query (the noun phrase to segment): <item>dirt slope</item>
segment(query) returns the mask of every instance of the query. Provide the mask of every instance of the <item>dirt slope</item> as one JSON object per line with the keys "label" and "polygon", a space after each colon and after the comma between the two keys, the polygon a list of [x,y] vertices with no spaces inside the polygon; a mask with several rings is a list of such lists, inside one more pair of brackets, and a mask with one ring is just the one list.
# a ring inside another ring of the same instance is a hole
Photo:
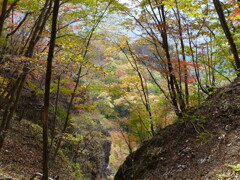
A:
{"label": "dirt slope", "polygon": [[[12,127],[9,131],[4,145],[0,152],[0,179],[8,177],[13,177],[13,179],[29,179],[37,172],[41,172],[42,152],[41,147],[42,145],[39,139],[41,139],[41,134],[37,132],[40,130],[38,126],[34,125],[27,121],[23,121],[19,122],[17,121],[13,121]],[[52,167],[51,165],[50,174],[51,177],[58,176],[62,179],[71,179],[71,169],[65,161],[59,157],[58,157],[55,164]]]}
{"label": "dirt slope", "polygon": [[192,179],[221,179],[221,177],[225,177],[225,179],[240,179],[240,173],[232,170],[240,171],[240,167],[231,168],[227,165],[240,165],[240,80],[238,79],[228,86],[217,90],[217,92],[211,95],[206,102],[202,103],[199,107],[190,110],[187,116],[178,123],[170,126],[164,129],[156,136],[147,142],[133,154],[128,156],[125,162],[119,169],[115,177],[115,180],[139,180],[137,179],[162,180],[166,179],[169,180],[174,179],[178,180],[185,179],[189,180]]}

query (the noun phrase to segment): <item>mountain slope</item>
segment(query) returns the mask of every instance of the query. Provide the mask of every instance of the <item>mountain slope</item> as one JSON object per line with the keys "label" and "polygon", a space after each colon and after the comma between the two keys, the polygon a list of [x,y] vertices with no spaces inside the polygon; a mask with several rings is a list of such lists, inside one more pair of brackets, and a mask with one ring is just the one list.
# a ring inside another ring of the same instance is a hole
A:
{"label": "mountain slope", "polygon": [[225,176],[231,179],[240,179],[239,173],[232,170],[239,170],[234,166],[231,168],[227,165],[234,165],[240,164],[240,80],[238,78],[228,86],[219,89],[213,94],[203,103],[199,106],[190,110],[185,117],[177,123],[167,127],[160,132],[152,139],[148,141],[134,153],[128,156],[125,162],[119,169],[115,177],[116,180],[143,179],[159,180],[160,179],[216,179]]}
{"label": "mountain slope", "polygon": [[[21,122],[15,121],[14,122],[9,130],[3,147],[0,151],[0,178],[4,179],[8,175],[7,177],[13,177],[13,179],[30,179],[36,172],[41,172],[42,166],[42,154],[41,131],[41,127],[29,122],[30,121],[22,120]],[[62,179],[71,179],[73,171],[69,163],[63,157],[59,155],[55,163],[51,162],[50,171],[50,177],[58,176]]]}

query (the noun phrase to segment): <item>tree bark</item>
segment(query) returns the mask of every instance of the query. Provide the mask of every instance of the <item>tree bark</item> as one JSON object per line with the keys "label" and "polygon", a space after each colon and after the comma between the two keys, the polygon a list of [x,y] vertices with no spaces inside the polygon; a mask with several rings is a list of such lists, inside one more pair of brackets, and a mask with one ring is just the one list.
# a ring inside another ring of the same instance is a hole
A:
{"label": "tree bark", "polygon": [[61,75],[58,75],[57,80],[57,89],[55,101],[54,114],[53,120],[52,120],[50,128],[51,138],[51,142],[50,147],[49,149],[51,150],[55,137],[56,133],[55,131],[56,125],[57,115],[58,107],[58,103],[59,97],[60,87]]}
{"label": "tree bark", "polygon": [[0,19],[0,38],[2,34],[3,26],[4,22],[7,9],[7,6],[8,0],[4,0],[2,4],[2,9]]}
{"label": "tree bark", "polygon": [[233,54],[237,69],[237,76],[240,77],[240,61],[236,45],[234,41],[231,33],[227,24],[223,11],[221,4],[219,0],[213,0],[214,5],[216,10],[219,17],[220,22],[223,30],[224,30],[225,35],[228,40],[228,42],[229,42],[232,53]]}
{"label": "tree bark", "polygon": [[51,75],[52,73],[52,63],[54,55],[54,50],[56,37],[57,31],[57,21],[59,8],[60,0],[55,0],[54,5],[52,21],[52,27],[50,43],[47,61],[47,67],[45,85],[44,103],[43,114],[43,164],[42,162],[43,168],[43,173],[42,180],[48,180],[48,164],[49,160],[48,143],[48,113],[50,94]]}
{"label": "tree bark", "polygon": [[28,42],[29,40],[29,42],[25,55],[27,57],[32,57],[34,50],[35,47],[40,38],[44,28],[47,21],[52,8],[52,1],[54,0],[46,0],[46,1],[38,18],[38,19],[35,24],[33,28],[33,30],[30,35],[25,45],[24,46],[23,51]]}
{"label": "tree bark", "polygon": [[[176,18],[178,23],[179,33],[181,46],[182,54],[183,61],[185,62],[184,67],[184,76],[185,92],[185,104],[187,108],[189,105],[189,97],[188,80],[188,70],[186,58],[185,48],[183,38],[183,30],[181,20],[180,14],[178,6],[178,2],[179,1],[175,0],[177,12]],[[183,101],[182,103],[184,103]],[[182,106],[184,106],[183,104]]]}
{"label": "tree bark", "polygon": [[161,5],[160,8],[160,16],[162,17],[162,21],[163,27],[161,32],[162,42],[162,47],[164,50],[166,55],[168,72],[169,80],[169,89],[171,96],[172,102],[175,108],[175,113],[176,111],[177,116],[181,117],[183,112],[185,111],[185,104],[182,102],[184,102],[182,98],[182,93],[177,82],[176,77],[174,73],[173,65],[172,63],[170,54],[169,50],[168,37],[167,30],[167,26],[165,14],[164,5]]}

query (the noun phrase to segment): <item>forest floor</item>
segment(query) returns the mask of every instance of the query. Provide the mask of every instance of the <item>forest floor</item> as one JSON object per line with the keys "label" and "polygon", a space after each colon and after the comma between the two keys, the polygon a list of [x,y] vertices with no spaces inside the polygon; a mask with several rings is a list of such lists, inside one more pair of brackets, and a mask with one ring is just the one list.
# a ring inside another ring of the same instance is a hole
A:
{"label": "forest floor", "polygon": [[[35,125],[27,121],[23,120],[21,122],[13,121],[12,125],[8,132],[3,148],[0,151],[0,179],[11,178],[15,180],[22,179],[30,179],[36,172],[41,172],[42,152],[41,134],[41,130],[40,126]],[[50,162],[50,177],[58,176],[62,179],[71,179],[71,172],[72,174],[71,166],[69,166],[68,162],[59,156],[58,156],[55,163]]]}
{"label": "forest floor", "polygon": [[228,86],[219,89],[214,93],[203,103],[198,106],[191,109],[189,111],[184,118],[179,120],[178,122],[163,129],[152,139],[148,141],[134,153],[128,156],[126,160],[117,173],[114,180],[124,180],[135,179],[139,180],[143,179],[150,180],[180,180],[184,179],[191,180],[202,180],[211,179],[215,180],[219,179],[240,180],[240,92],[240,78]]}

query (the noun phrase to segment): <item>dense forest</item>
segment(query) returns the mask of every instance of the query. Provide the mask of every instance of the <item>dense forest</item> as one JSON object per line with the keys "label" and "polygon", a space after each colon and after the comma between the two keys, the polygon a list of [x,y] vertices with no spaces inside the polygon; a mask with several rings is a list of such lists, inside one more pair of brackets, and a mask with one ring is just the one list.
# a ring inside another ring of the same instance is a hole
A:
{"label": "dense forest", "polygon": [[[113,179],[117,172],[115,179],[158,179],[161,167],[153,163],[145,168],[144,161],[151,163],[152,159],[158,159],[159,147],[165,146],[171,149],[179,149],[181,145],[173,146],[174,142],[190,141],[185,139],[194,134],[196,147],[213,142],[214,127],[211,123],[219,123],[220,118],[240,120],[239,90],[240,64],[239,54],[240,50],[240,0],[211,0],[96,0],[0,0],[0,134],[0,178],[35,179]],[[240,159],[238,154],[236,165],[229,165],[235,173],[240,171],[239,167]],[[176,179],[196,178],[180,174]],[[140,167],[130,165],[135,160]],[[152,172],[156,167],[160,168],[149,175],[146,171]],[[218,178],[230,178],[221,174]],[[171,179],[170,175],[159,179]],[[231,91],[231,96],[222,94]],[[205,148],[204,153],[211,150]],[[144,149],[150,147],[151,151]]]}

